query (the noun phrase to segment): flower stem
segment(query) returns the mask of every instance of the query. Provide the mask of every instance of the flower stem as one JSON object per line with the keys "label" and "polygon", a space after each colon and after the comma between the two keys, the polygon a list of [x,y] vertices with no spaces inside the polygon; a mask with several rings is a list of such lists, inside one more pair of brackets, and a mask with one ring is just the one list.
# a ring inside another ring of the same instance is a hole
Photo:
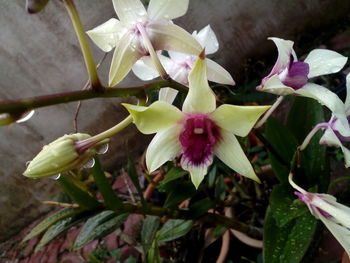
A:
{"label": "flower stem", "polygon": [[257,123],[254,128],[256,129],[261,127],[266,121],[274,111],[280,104],[283,101],[284,97],[285,96],[280,96],[271,107]]}
{"label": "flower stem", "polygon": [[136,25],[139,32],[140,32],[145,46],[150,55],[156,69],[159,73],[162,79],[168,80],[169,76],[161,63],[159,58],[153,47],[153,46],[143,25],[139,23]]}
{"label": "flower stem", "polygon": [[304,150],[307,146],[312,138],[317,132],[319,129],[324,128],[328,128],[329,126],[329,124],[327,123],[320,123],[316,125],[309,133],[306,137],[301,145],[302,146],[299,146],[300,151]]}
{"label": "flower stem", "polygon": [[104,89],[100,82],[97,71],[96,67],[88,41],[77,11],[75,6],[72,0],[62,0],[68,12],[76,33],[83,55],[85,63],[89,76],[91,84],[92,89],[96,91],[103,91]]}

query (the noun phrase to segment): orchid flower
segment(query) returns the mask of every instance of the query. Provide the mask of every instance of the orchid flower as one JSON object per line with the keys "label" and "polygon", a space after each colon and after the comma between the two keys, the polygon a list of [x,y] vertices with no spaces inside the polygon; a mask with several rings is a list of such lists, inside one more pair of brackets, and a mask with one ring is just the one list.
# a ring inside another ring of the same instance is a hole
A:
{"label": "orchid flower", "polygon": [[341,120],[345,119],[349,124],[350,118],[350,74],[348,74],[346,80],[347,94],[346,98],[345,103],[339,102],[344,106],[344,110],[342,115],[342,119],[341,119],[333,113],[328,123],[320,123],[314,127],[305,139],[303,143],[300,147],[301,151],[306,147],[313,136],[319,129],[325,129],[325,134],[320,138],[320,143],[330,146],[340,147],[344,155],[345,165],[347,168],[350,167],[350,150],[345,147],[342,143],[345,142],[350,142],[350,128],[345,128]]}
{"label": "orchid flower", "polygon": [[297,190],[295,193],[300,201],[304,202],[308,207],[312,215],[321,220],[329,230],[339,242],[348,254],[350,256],[350,208],[336,202],[336,198],[330,195],[326,194],[313,193],[305,191],[304,189],[297,185],[292,181],[292,173],[289,176],[289,182],[293,188]]}
{"label": "orchid flower", "polygon": [[120,20],[113,18],[93,29],[87,32],[96,45],[104,51],[108,52],[115,48],[111,64],[109,75],[109,85],[113,86],[119,83],[126,75],[137,61],[144,56],[151,56],[152,60],[158,70],[162,72],[162,67],[154,50],[170,50],[197,55],[201,52],[201,46],[188,32],[172,23],[171,19],[179,17],[185,14],[188,8],[189,0],[151,0],[148,7],[147,12],[140,0],[113,0],[113,6]]}
{"label": "orchid flower", "polygon": [[[269,75],[262,79],[261,85],[257,87],[257,90],[271,93],[282,96],[289,95],[298,95],[315,99],[320,103],[329,108],[337,117],[337,115],[341,116],[344,110],[342,105],[338,96],[329,90],[319,85],[307,82],[309,79],[317,76],[335,73],[341,70],[347,61],[347,58],[334,51],[323,49],[316,49],[312,50],[303,62],[297,60],[297,57],[293,48],[294,42],[277,38],[268,38],[276,44],[278,51],[278,58],[272,70]],[[348,126],[344,121],[343,125]]]}
{"label": "orchid flower", "polygon": [[[168,51],[169,57],[159,54],[159,57],[165,69],[171,78],[184,85],[188,86],[188,76],[193,67],[197,57],[192,55],[172,51]],[[206,54],[212,54],[218,51],[219,45],[216,35],[209,25],[206,26],[198,32],[194,31],[192,35],[201,45],[206,50]],[[230,74],[222,67],[211,59],[206,58],[207,68],[208,80],[222,84],[231,85],[236,85]],[[137,61],[135,65],[132,69],[135,75],[144,81],[153,79],[159,76],[159,73],[155,70],[153,65],[149,61],[149,57],[143,57],[142,59]],[[174,89],[168,88],[164,88],[160,90],[159,99],[172,103],[178,92]]]}
{"label": "orchid flower", "polygon": [[127,104],[123,104],[132,116],[135,124],[140,131],[145,134],[157,133],[151,142],[146,153],[146,162],[149,172],[153,172],[167,161],[181,155],[181,166],[190,173],[191,179],[197,189],[213,160],[213,153],[227,165],[241,175],[259,182],[252,166],[243,151],[235,135],[246,136],[257,120],[269,107],[265,106],[237,106],[224,104],[217,108],[215,96],[208,84],[206,70],[205,55],[202,51],[189,75],[189,91],[181,111],[173,105],[163,101],[156,101],[148,107],[143,107]]}

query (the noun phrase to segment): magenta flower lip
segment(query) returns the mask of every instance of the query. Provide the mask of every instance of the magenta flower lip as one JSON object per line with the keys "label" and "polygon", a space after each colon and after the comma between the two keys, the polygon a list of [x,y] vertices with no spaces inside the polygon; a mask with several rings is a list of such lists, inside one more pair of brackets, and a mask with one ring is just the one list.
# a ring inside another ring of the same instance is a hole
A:
{"label": "magenta flower lip", "polygon": [[220,128],[206,115],[197,114],[199,115],[192,115],[187,119],[185,121],[184,126],[184,130],[180,133],[179,139],[183,149],[183,154],[182,158],[188,162],[192,165],[199,166],[206,163],[211,162],[214,149],[215,146],[220,139]]}

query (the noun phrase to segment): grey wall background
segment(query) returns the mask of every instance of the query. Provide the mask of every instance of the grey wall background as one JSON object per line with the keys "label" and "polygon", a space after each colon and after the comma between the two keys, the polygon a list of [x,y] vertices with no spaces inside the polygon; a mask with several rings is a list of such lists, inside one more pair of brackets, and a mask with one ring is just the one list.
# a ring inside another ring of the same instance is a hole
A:
{"label": "grey wall background", "polygon": [[[37,15],[29,15],[24,11],[25,0],[0,0],[0,99],[5,100],[81,89],[84,85],[87,76],[78,44],[69,19],[62,4],[57,0],[52,0],[44,11]],[[191,0],[188,14],[174,22],[183,26],[190,32],[210,24],[216,33],[222,48],[213,57],[232,73],[239,73],[243,62],[252,57],[275,52],[273,44],[266,40],[269,35],[292,39],[311,39],[310,34],[321,32],[325,28],[337,30],[344,22],[349,21],[350,1],[332,0]],[[0,242],[5,240],[46,211],[48,207],[41,205],[40,201],[50,199],[59,190],[52,179],[30,180],[21,175],[25,168],[25,163],[29,160],[46,144],[60,136],[73,131],[72,121],[75,112],[76,102],[37,110],[35,116],[28,122],[0,128]],[[84,102],[79,117],[79,131],[95,134],[113,125],[125,116],[125,112],[119,105],[119,99],[106,99]],[[129,127],[122,133],[114,138],[104,163],[111,169],[121,164],[129,150],[139,153],[145,149],[145,137],[140,136],[133,127]],[[111,0],[76,0],[76,4],[86,30],[90,29],[115,16]],[[106,83],[111,55],[100,69],[102,80]],[[141,84],[131,73],[120,86]],[[92,45],[96,61],[102,57],[103,53]],[[239,75],[233,75],[234,79],[239,79]],[[309,43],[299,43],[304,46]]]}

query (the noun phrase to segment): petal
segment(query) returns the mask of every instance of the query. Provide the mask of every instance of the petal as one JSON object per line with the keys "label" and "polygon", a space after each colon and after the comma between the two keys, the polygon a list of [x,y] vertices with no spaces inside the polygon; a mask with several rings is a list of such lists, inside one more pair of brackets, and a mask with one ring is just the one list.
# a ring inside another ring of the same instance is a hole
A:
{"label": "petal", "polygon": [[315,198],[312,199],[311,204],[319,208],[323,211],[332,216],[337,222],[346,227],[350,228],[350,208],[342,204],[337,202],[335,197],[331,195],[325,194],[317,194]]}
{"label": "petal", "polygon": [[336,147],[340,147],[344,155],[345,166],[348,168],[349,166],[350,168],[350,151],[345,147],[343,145],[336,135],[333,131],[332,129],[326,129],[324,134],[321,138],[320,140],[320,144],[324,144],[330,146]]}
{"label": "petal", "polygon": [[218,143],[214,150],[215,153],[219,159],[232,169],[243,176],[244,176],[253,180],[260,183],[259,179],[256,175],[254,170],[251,164],[247,158],[235,136],[231,133],[224,130],[222,130],[221,139]]}
{"label": "petal", "polygon": [[283,69],[287,67],[290,61],[290,56],[294,53],[293,46],[294,42],[289,40],[280,39],[280,38],[271,37],[267,39],[274,41],[275,44],[278,50],[278,57],[276,62],[270,74],[268,75],[276,74],[280,73]]}
{"label": "petal", "polygon": [[159,73],[152,67],[148,65],[151,63],[152,63],[150,56],[145,56],[140,59],[133,65],[132,70],[135,75],[142,80],[146,81],[151,80],[157,77],[159,77]]}
{"label": "petal", "polygon": [[308,75],[309,78],[338,72],[339,71],[343,68],[347,61],[347,57],[344,56],[334,51],[329,50],[325,49],[313,49],[309,54],[304,61],[304,62],[308,63],[310,67],[310,71]]}
{"label": "petal", "polygon": [[184,118],[184,114],[180,110],[173,106],[163,101],[156,101],[148,107],[138,106],[130,104],[122,104],[129,112],[132,116],[135,124],[140,131],[145,134],[151,134],[170,127],[178,123]]}
{"label": "petal", "polygon": [[139,42],[136,36],[127,34],[125,34],[120,40],[118,44],[115,49],[112,60],[109,75],[109,86],[114,86],[118,84],[128,73],[131,69],[134,64],[138,59],[142,57],[142,53],[138,50]]}
{"label": "petal", "polygon": [[296,94],[306,97],[312,98],[316,100],[321,104],[325,106],[332,111],[333,114],[338,118],[343,121],[347,122],[345,114],[345,109],[344,104],[336,94],[324,87],[313,83],[308,83],[301,88],[295,91]]}
{"label": "petal", "polygon": [[239,106],[224,104],[217,108],[214,112],[210,114],[210,118],[220,127],[239,136],[246,136],[253,127],[258,119],[264,112],[270,108],[270,106]]}
{"label": "petal", "polygon": [[192,70],[189,75],[189,91],[183,104],[183,111],[187,113],[201,114],[205,114],[210,113],[214,111],[216,107],[216,99],[214,94],[208,84],[206,70],[206,63],[204,58],[200,57],[199,56]]}
{"label": "petal", "polygon": [[295,94],[295,90],[294,89],[283,84],[279,78],[279,76],[277,75],[273,75],[273,76],[269,78],[261,88],[258,88],[259,91],[269,92],[270,93],[278,95],[287,96],[285,95]]}
{"label": "petal", "polygon": [[174,62],[178,62],[180,63],[184,61],[186,61],[186,60],[190,55],[183,53],[172,51],[168,51],[170,59],[174,61]]}
{"label": "petal", "polygon": [[152,140],[147,150],[146,155],[146,164],[148,169],[150,173],[154,171],[167,161],[173,159],[181,153],[181,145],[179,141],[179,136],[181,129],[176,125],[165,130],[158,132]]}
{"label": "petal", "polygon": [[201,52],[202,48],[199,43],[195,40],[193,36],[179,26],[172,24],[159,23],[153,22],[147,28],[150,36],[152,36],[152,44],[156,50],[170,50],[184,53],[189,54],[197,55]]}
{"label": "petal", "polygon": [[219,45],[217,38],[214,32],[211,28],[210,25],[208,25],[205,27],[197,33],[195,32],[192,34],[195,38],[201,45],[206,50],[206,54],[212,54],[218,51]]}
{"label": "petal", "polygon": [[140,0],[112,0],[115,11],[117,14],[120,20],[124,22],[136,22],[134,21],[141,22],[147,19],[147,14],[146,10]]}
{"label": "petal", "polygon": [[350,115],[350,73],[348,73],[346,77],[346,85],[347,91],[345,103],[346,111],[347,115]]}
{"label": "petal", "polygon": [[333,218],[327,218],[324,216],[317,210],[316,212],[321,221],[322,221],[332,234],[338,241],[345,250],[346,251],[349,256],[350,254],[350,231],[349,229],[338,224],[331,219]]}
{"label": "petal", "polygon": [[197,189],[207,173],[208,168],[211,164],[213,160],[213,159],[212,155],[211,158],[206,162],[198,166],[191,164],[184,158],[181,159],[181,164],[182,168],[190,173],[191,180],[195,187]]}
{"label": "petal", "polygon": [[125,31],[122,26],[119,20],[113,18],[93,29],[86,32],[96,45],[105,52],[108,52],[112,50],[116,45],[120,37],[121,36],[122,36]]}
{"label": "petal", "polygon": [[148,14],[150,18],[154,20],[162,19],[174,19],[182,16],[186,13],[188,8],[189,0],[151,0],[148,7]]}
{"label": "petal", "polygon": [[221,66],[212,60],[208,59],[206,59],[207,67],[207,74],[208,80],[218,83],[228,85],[235,85],[235,83],[229,72],[227,71]]}
{"label": "petal", "polygon": [[161,88],[159,92],[159,100],[164,101],[170,104],[172,104],[174,101],[178,93],[178,91],[174,89],[170,88]]}

